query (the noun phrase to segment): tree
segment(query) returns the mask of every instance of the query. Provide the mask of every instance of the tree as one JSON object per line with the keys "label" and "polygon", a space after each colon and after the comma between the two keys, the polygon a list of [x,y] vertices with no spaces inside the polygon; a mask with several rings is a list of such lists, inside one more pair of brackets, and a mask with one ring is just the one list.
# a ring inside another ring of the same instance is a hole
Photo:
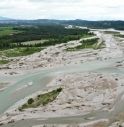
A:
{"label": "tree", "polygon": [[34,101],[33,97],[32,99],[31,97],[28,101],[28,104],[32,104]]}

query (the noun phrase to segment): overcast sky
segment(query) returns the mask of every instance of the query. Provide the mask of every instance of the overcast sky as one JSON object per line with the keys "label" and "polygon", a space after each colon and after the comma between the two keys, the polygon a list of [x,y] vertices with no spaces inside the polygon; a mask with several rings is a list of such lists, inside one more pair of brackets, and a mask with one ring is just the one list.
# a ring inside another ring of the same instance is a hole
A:
{"label": "overcast sky", "polygon": [[13,18],[18,19],[48,19],[75,19],[94,20],[124,20],[124,0],[0,0],[0,16]]}

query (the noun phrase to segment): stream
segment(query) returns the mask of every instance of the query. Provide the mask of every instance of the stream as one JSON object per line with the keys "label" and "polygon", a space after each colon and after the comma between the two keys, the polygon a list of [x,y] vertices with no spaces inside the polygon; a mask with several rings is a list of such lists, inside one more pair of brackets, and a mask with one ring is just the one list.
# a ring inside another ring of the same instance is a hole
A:
{"label": "stream", "polygon": [[[74,72],[90,72],[88,71],[96,72],[109,73],[124,74],[124,70],[120,70],[113,67],[112,66],[121,59],[124,59],[122,58],[118,58],[116,59],[107,60],[101,61],[97,60],[99,61],[86,62],[79,65],[64,66],[59,68],[50,69],[40,70],[36,72],[31,73],[31,72],[18,78],[16,83],[10,86],[4,91],[0,92],[0,114],[4,113],[5,111],[17,102],[22,99],[40,90],[44,90],[47,84],[56,76],[61,73],[62,74],[64,74]],[[25,125],[27,126],[25,127],[31,127],[29,126],[38,124],[47,123],[75,123],[84,122],[82,121],[86,122],[91,120],[90,117],[93,117],[94,121],[95,120],[109,117],[110,114],[108,112],[96,111],[97,112],[90,113],[86,115],[82,116],[63,117],[59,118],[51,118],[47,120],[40,120],[34,119],[30,120],[25,120],[16,122],[15,127],[21,127]],[[25,86],[30,82],[34,83],[33,84],[33,85],[26,87]],[[10,125],[4,125],[4,127],[9,127],[12,125],[8,124]]]}
{"label": "stream", "polygon": [[[113,66],[114,65],[119,61],[120,61],[124,60],[123,56],[119,58],[116,58],[104,60],[98,60],[87,62],[80,64],[74,65],[70,65],[57,68],[40,70],[36,71],[30,71],[27,73],[19,77],[18,75],[15,83],[3,91],[0,92],[0,114],[2,115],[3,113],[17,102],[22,99],[40,90],[44,90],[45,89],[47,84],[55,77],[59,74],[65,74],[73,72],[91,72],[110,73],[114,73],[118,75],[124,75],[124,69],[118,69]],[[42,124],[65,124],[72,123],[70,124],[76,123],[89,122],[95,120],[104,119],[106,118],[114,120],[114,116],[118,115],[119,113],[123,111],[124,104],[122,100],[121,100],[124,94],[124,92],[122,92],[118,97],[116,101],[116,103],[114,107],[114,110],[110,112],[104,111],[98,111],[92,112],[88,114],[81,116],[73,116],[65,117],[49,118],[45,120],[39,119],[30,119],[18,121],[14,123],[10,124],[3,125],[2,127],[31,127],[35,125]],[[115,46],[116,45],[112,45],[114,48],[110,46],[113,43],[110,43],[108,47],[108,48],[112,48],[112,52],[114,51]],[[8,78],[10,77],[0,77],[1,80],[12,80]],[[105,37],[107,40],[108,38]],[[110,39],[111,42],[111,40],[111,38],[109,38]]]}

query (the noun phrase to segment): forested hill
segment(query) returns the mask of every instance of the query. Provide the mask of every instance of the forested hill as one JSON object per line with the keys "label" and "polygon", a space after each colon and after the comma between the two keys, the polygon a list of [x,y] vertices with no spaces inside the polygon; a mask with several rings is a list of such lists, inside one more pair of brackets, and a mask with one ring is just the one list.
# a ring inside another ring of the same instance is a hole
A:
{"label": "forested hill", "polygon": [[94,28],[113,28],[121,30],[124,30],[124,21],[92,21],[78,20],[69,20],[71,21],[66,21],[64,22],[65,24],[76,25],[87,27]]}
{"label": "forested hill", "polygon": [[62,24],[67,25],[75,25],[87,27],[92,28],[114,28],[120,30],[124,30],[124,21],[94,21],[78,20],[54,20],[44,19],[40,19],[38,20],[3,20],[5,21],[1,20],[0,21],[0,26],[4,25],[8,24],[6,25],[11,24],[12,26],[12,24],[16,25],[14,24],[19,25],[54,25],[58,24],[61,25],[59,24],[64,25]]}

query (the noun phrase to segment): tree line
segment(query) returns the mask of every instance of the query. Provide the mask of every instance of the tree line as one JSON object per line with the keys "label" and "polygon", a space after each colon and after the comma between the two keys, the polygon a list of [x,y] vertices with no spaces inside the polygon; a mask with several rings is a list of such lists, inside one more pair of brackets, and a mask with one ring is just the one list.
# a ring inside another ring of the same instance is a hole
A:
{"label": "tree line", "polygon": [[[21,31],[17,33],[4,36],[0,36],[0,49],[5,49],[19,47],[31,47],[36,46],[34,47],[46,46],[53,45],[61,43],[65,43],[71,40],[77,40],[84,36],[88,35],[92,35],[94,33],[90,33],[88,29],[81,29],[77,28],[71,29],[67,29],[63,26],[59,26],[58,25],[54,26],[14,26],[12,30]],[[45,43],[32,44],[28,45],[24,45],[23,42],[30,41],[38,40],[42,40],[43,39],[47,39],[48,41],[43,42]]]}

